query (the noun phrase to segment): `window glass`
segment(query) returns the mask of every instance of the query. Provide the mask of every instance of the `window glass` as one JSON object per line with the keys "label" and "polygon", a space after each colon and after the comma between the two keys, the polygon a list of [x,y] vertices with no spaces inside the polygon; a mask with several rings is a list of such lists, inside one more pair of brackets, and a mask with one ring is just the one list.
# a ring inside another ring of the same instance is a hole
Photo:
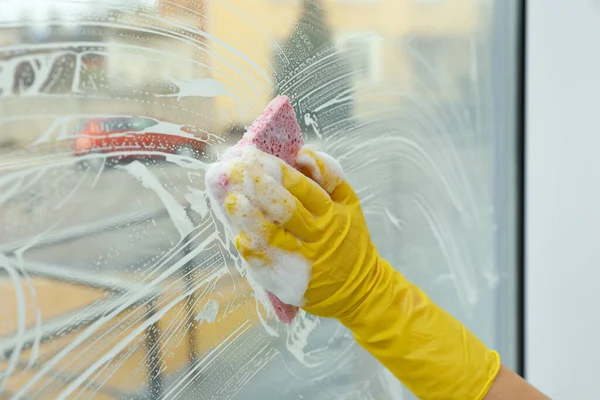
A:
{"label": "window glass", "polygon": [[357,344],[341,324],[302,313],[289,325],[277,322],[264,293],[247,280],[244,266],[210,207],[204,189],[204,171],[226,147],[236,142],[272,97],[281,93],[290,97],[306,141],[338,157],[362,201],[374,241],[384,257],[503,356],[509,367],[516,363],[515,192],[515,136],[512,92],[507,89],[516,85],[511,69],[517,18],[503,2],[471,0],[424,2],[409,0],[348,1],[202,0],[5,0],[0,15],[0,397],[47,399],[254,399],[411,398],[407,391]]}

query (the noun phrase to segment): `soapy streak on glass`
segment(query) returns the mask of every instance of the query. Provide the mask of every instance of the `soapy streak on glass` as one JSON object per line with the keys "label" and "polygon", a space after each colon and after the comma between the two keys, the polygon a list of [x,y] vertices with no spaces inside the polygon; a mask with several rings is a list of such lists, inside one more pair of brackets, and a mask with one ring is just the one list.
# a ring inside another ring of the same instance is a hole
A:
{"label": "soapy streak on glass", "polygon": [[[141,10],[116,4],[95,15],[82,14],[64,25],[87,34],[83,42],[73,34],[44,43],[19,43],[19,35],[28,24],[23,20],[0,21],[0,37],[14,35],[0,44],[0,141],[5,147],[0,164],[0,284],[0,337],[0,393],[7,398],[320,398],[404,398],[397,382],[354,343],[349,333],[338,324],[301,313],[289,327],[277,323],[262,292],[246,279],[244,267],[225,231],[209,209],[202,175],[216,154],[239,138],[227,130],[250,122],[274,93],[290,95],[308,141],[339,158],[361,198],[376,243],[384,256],[493,346],[500,328],[493,325],[493,294],[500,284],[500,268],[493,263],[494,218],[491,185],[493,152],[484,86],[489,78],[474,29],[460,36],[469,64],[462,68],[463,77],[440,75],[431,63],[440,61],[435,55],[422,53],[415,38],[380,37],[381,54],[388,60],[380,82],[362,82],[351,53],[336,50],[323,11],[257,2],[254,10],[235,1],[217,0],[180,6],[170,0],[161,4],[174,15],[158,15],[156,9]],[[175,154],[168,143],[157,143],[153,149],[122,149],[73,157],[72,147],[78,121],[126,115],[153,119],[157,124],[135,134],[155,133],[201,139],[181,129],[192,125],[197,133],[208,133],[208,150],[193,157]],[[282,36],[278,18],[297,29]],[[133,156],[135,161],[114,164],[113,157]],[[345,5],[325,8],[334,17]],[[415,79],[403,76],[410,69],[421,71]],[[73,2],[51,2],[61,11]]]}

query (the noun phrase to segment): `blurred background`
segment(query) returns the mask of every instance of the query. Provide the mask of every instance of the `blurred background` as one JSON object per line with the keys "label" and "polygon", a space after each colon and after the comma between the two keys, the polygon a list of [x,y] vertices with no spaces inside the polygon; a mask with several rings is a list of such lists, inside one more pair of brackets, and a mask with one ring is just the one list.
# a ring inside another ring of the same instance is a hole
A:
{"label": "blurred background", "polygon": [[302,314],[289,326],[277,322],[263,292],[246,279],[243,265],[211,209],[204,190],[204,171],[228,145],[234,144],[275,94],[289,95],[306,140],[339,158],[362,200],[375,243],[388,261],[501,354],[507,366],[522,369],[519,243],[519,93],[520,1],[489,0],[2,0],[0,12],[0,397],[31,399],[336,399],[411,399],[410,393],[356,344],[339,323]]}

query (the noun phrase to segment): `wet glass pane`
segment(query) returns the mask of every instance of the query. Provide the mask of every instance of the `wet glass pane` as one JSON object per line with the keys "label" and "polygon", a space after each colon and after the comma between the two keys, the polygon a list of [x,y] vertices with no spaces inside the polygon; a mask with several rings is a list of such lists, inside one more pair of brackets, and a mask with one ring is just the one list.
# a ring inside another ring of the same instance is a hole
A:
{"label": "wet glass pane", "polygon": [[2,398],[47,399],[257,399],[410,398],[393,377],[357,345],[341,324],[302,313],[289,325],[278,323],[264,294],[246,279],[244,267],[209,206],[204,188],[204,171],[245,129],[276,94],[289,95],[306,140],[339,158],[362,201],[376,245],[390,262],[513,364],[515,359],[514,158],[515,132],[510,111],[515,77],[510,70],[516,19],[501,1],[333,0],[101,0],[4,0],[0,12],[0,391]]}

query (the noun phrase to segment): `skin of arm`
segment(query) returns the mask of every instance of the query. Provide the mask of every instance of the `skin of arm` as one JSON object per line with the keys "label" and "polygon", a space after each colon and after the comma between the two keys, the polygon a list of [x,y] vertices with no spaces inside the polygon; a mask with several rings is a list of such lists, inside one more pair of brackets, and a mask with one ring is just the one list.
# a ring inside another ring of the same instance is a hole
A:
{"label": "skin of arm", "polygon": [[505,366],[502,366],[491,387],[484,400],[549,400],[549,398],[534,387],[526,382],[523,378]]}

